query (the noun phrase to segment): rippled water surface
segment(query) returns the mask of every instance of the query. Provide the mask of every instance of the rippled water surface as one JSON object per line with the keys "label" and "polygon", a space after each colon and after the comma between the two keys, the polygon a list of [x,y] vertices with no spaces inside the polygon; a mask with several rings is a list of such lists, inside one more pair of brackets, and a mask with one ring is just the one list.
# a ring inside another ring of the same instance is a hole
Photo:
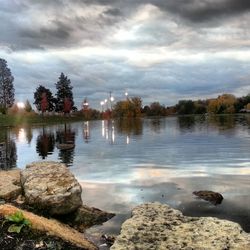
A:
{"label": "rippled water surface", "polygon": [[[96,121],[57,125],[44,127],[1,129],[0,134],[0,156],[1,168],[14,167],[24,168],[27,163],[38,160],[58,160],[66,163],[81,183],[83,188],[83,199],[85,203],[118,214],[113,219],[101,226],[90,230],[89,234],[93,236],[94,232],[117,233],[122,222],[129,217],[131,209],[138,204],[149,201],[157,201],[168,204],[183,211],[185,215],[200,216],[214,216],[239,222],[245,230],[250,231],[250,128],[250,115],[241,115],[239,116],[224,116],[210,117],[206,116],[186,117],[171,117],[160,119],[149,119],[114,121]],[[219,192],[225,197],[220,205],[215,206],[205,201],[196,199],[191,193],[196,190],[211,190]],[[61,143],[70,143],[75,145],[74,149],[66,150],[58,149]]]}

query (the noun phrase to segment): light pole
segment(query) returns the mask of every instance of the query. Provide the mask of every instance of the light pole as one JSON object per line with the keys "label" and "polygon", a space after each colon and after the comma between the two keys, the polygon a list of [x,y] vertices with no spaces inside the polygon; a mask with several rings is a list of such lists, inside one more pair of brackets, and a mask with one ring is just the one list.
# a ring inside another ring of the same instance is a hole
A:
{"label": "light pole", "polygon": [[111,112],[112,110],[112,102],[114,101],[114,97],[112,95],[110,98]]}
{"label": "light pole", "polygon": [[85,116],[85,120],[86,119],[88,115],[87,112],[88,114],[89,103],[87,102],[87,98],[85,98],[83,102],[83,111]]}
{"label": "light pole", "polygon": [[106,109],[108,109],[107,99],[105,99],[104,102],[106,105]]}
{"label": "light pole", "polygon": [[103,105],[106,103],[103,101],[100,102],[101,108],[102,114],[103,112]]}

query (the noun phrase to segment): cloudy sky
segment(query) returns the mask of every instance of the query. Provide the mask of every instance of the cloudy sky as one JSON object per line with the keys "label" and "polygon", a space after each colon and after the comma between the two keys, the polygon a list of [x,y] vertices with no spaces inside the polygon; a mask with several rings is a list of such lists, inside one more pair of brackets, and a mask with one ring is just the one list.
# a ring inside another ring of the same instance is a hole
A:
{"label": "cloudy sky", "polygon": [[33,103],[33,93],[39,84],[49,87],[55,94],[55,83],[62,71],[72,80],[75,101],[79,108],[84,97],[88,98],[90,105],[96,108],[100,108],[100,101],[106,98],[111,90],[116,100],[123,98],[126,89],[130,96],[141,96],[145,105],[154,101],[159,101],[163,104],[170,105],[174,104],[181,99],[193,99],[214,97],[223,93],[230,93],[240,96],[250,92],[250,1],[244,0],[67,0],[0,0],[0,58],[6,59],[15,78],[16,100],[21,101],[28,99]]}

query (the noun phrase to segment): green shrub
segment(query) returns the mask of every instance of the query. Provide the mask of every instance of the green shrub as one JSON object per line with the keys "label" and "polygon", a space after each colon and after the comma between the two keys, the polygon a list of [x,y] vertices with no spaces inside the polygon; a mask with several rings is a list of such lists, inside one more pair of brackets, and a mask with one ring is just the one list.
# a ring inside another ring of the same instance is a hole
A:
{"label": "green shrub", "polygon": [[20,233],[23,227],[28,226],[28,228],[31,224],[29,220],[25,218],[22,212],[20,211],[18,211],[13,214],[8,216],[5,216],[5,222],[9,222],[14,223],[10,225],[8,229],[8,232],[13,233]]}

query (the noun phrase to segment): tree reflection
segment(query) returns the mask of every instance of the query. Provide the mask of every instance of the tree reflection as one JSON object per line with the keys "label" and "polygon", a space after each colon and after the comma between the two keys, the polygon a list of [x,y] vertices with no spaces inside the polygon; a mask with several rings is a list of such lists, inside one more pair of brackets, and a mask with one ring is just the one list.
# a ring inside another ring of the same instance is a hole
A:
{"label": "tree reflection", "polygon": [[26,127],[25,130],[26,139],[28,144],[30,144],[32,140],[33,136],[32,129],[32,127],[28,126],[30,127]]}
{"label": "tree reflection", "polygon": [[6,129],[4,129],[0,131],[0,169],[2,169],[6,170],[11,168],[15,168],[16,166],[17,155],[16,144],[14,140],[10,138],[9,131]]}
{"label": "tree reflection", "polygon": [[64,127],[56,131],[56,139],[57,147],[59,150],[59,160],[60,158],[63,163],[70,165],[73,163],[74,156],[75,136],[75,131],[72,130],[70,125],[64,124]]}
{"label": "tree reflection", "polygon": [[53,153],[55,145],[55,138],[53,133],[49,132],[46,131],[44,127],[43,126],[42,133],[37,137],[36,150],[37,152],[42,159],[45,159],[48,155]]}
{"label": "tree reflection", "polygon": [[178,116],[178,121],[179,127],[182,132],[186,130],[191,131],[193,131],[195,126],[195,117],[193,116]]}
{"label": "tree reflection", "polygon": [[209,123],[213,124],[214,125],[220,129],[230,129],[235,128],[236,124],[236,121],[235,116],[231,115],[217,115],[213,116],[209,116]]}
{"label": "tree reflection", "polygon": [[132,135],[142,135],[143,128],[142,119],[138,118],[139,119],[122,119],[116,120],[115,125],[119,134]]}
{"label": "tree reflection", "polygon": [[153,118],[154,119],[150,119],[150,126],[152,130],[156,133],[160,133],[162,128],[163,129],[164,129],[166,124],[165,119]]}

